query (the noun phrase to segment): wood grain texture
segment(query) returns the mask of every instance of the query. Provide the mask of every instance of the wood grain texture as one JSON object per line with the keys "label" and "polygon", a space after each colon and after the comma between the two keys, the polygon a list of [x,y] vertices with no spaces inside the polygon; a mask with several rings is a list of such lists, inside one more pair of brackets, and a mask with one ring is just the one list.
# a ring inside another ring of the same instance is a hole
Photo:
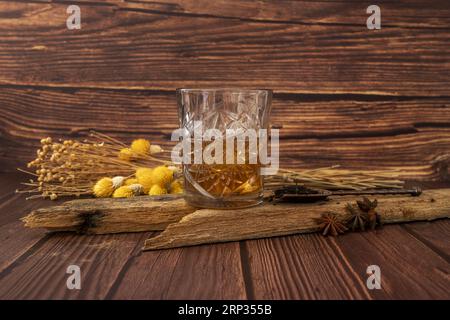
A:
{"label": "wood grain texture", "polygon": [[369,299],[370,295],[365,285],[350,266],[347,260],[336,252],[328,239],[316,234],[294,236],[246,241],[245,248],[248,253],[249,271],[252,281],[252,292],[254,299]]}
{"label": "wood grain texture", "polygon": [[[74,236],[67,234],[50,235],[40,240],[39,234],[33,235],[19,226],[18,218],[33,206],[45,206],[52,202],[46,200],[24,201],[7,191],[2,199],[4,204],[0,208],[2,248],[0,276],[0,297],[23,299],[99,298],[148,299],[172,298],[203,299],[211,298],[224,299],[280,299],[297,298],[350,299],[431,298],[448,298],[442,290],[448,290],[448,221],[409,224],[392,232],[393,226],[386,226],[382,231],[350,234],[336,238],[323,238],[318,235],[302,235],[166,250],[141,252],[140,247],[147,234],[134,238],[129,235],[99,236]],[[369,263],[380,263],[382,267],[383,291],[368,293],[364,283],[367,278],[365,269]],[[82,289],[79,293],[65,289],[65,267],[78,262],[82,268]],[[0,190],[8,191],[10,186],[24,177],[10,174],[0,174]],[[411,227],[415,227],[414,233],[406,232]],[[429,187],[441,184],[428,182]]]}
{"label": "wood grain texture", "polygon": [[[0,275],[0,299],[101,299],[105,297],[115,281],[123,267],[143,239],[143,234],[92,236],[81,236],[65,234],[51,236],[37,249],[30,251],[26,259],[12,266],[5,272]],[[78,265],[81,270],[81,290],[69,290],[66,285],[66,281],[69,276],[66,272],[68,265]]]}
{"label": "wood grain texture", "polygon": [[[366,270],[369,265],[379,265],[382,276],[381,290],[371,290],[370,294],[375,299],[450,299],[450,265],[443,257],[437,254],[425,244],[409,234],[400,226],[388,226],[376,232],[352,233],[331,240],[336,243],[338,252],[346,257],[363,281],[367,280]],[[446,251],[448,252],[448,245]]]}
{"label": "wood grain texture", "polygon": [[242,274],[241,259],[238,243],[223,244],[185,248],[155,252],[143,253],[131,260],[129,266],[115,289],[111,294],[111,298],[118,299],[235,299],[246,299],[245,283]]}
{"label": "wood grain texture", "polygon": [[171,223],[179,221],[184,216],[195,211],[195,208],[188,206],[183,198],[170,196],[151,198],[148,196],[142,196],[129,199],[115,199],[111,198],[99,199],[85,199],[68,201],[58,206],[52,206],[45,208],[41,208],[33,211],[22,219],[26,227],[33,228],[44,228],[50,231],[72,231],[85,234],[103,234],[129,232],[156,231],[163,230]]}
{"label": "wood grain texture", "polygon": [[[404,176],[419,179],[450,180],[448,151],[450,147],[450,105],[447,98],[386,98],[374,96],[302,95],[275,94],[272,115],[272,127],[280,128],[281,144],[281,166],[300,167],[316,167],[340,164],[348,168],[373,169],[396,166],[404,169]],[[83,138],[91,128],[107,133],[126,142],[138,137],[147,137],[169,149],[172,144],[169,137],[178,124],[176,103],[173,92],[157,92],[149,90],[104,90],[49,88],[26,88],[8,87],[0,91],[1,109],[0,126],[0,170],[10,171],[32,159],[40,138],[48,136],[67,138]]]}
{"label": "wood grain texture", "polygon": [[28,212],[35,209],[49,205],[49,201],[26,202],[23,196],[14,193],[15,189],[24,178],[24,174],[17,173],[0,174],[0,241],[1,245],[0,266],[0,275],[8,269],[13,263],[35,247],[39,245],[40,242],[45,241],[45,231],[41,230],[24,230],[23,225],[18,219],[22,217]]}
{"label": "wood grain texture", "polygon": [[[231,19],[271,23],[283,22],[288,23],[331,25],[335,24],[342,25],[365,25],[365,20],[361,14],[361,7],[363,12],[370,3],[362,1],[357,3],[350,0],[336,1],[288,1],[281,3],[277,1],[271,1],[257,2],[249,0],[219,0],[214,2],[206,0],[189,1],[171,0],[156,1],[148,0],[130,0],[125,3],[118,1],[107,1],[123,7],[150,10],[157,12],[187,15],[206,15]],[[394,27],[436,28],[448,26],[449,22],[450,11],[445,1],[433,1],[432,6],[419,0],[409,1],[406,7],[404,1],[393,2],[384,0],[377,1],[383,11],[383,26]]]}
{"label": "wood grain texture", "polygon": [[[254,296],[260,299],[434,299],[449,299],[450,282],[448,275],[450,270],[449,264],[439,255],[434,252],[423,243],[405,232],[401,226],[385,226],[380,232],[351,233],[337,238],[322,238],[317,235],[306,235],[249,241],[245,242],[250,255],[249,265]],[[367,275],[366,270],[368,266],[374,264],[381,267],[381,290],[368,290],[366,286]]]}
{"label": "wood grain texture", "polygon": [[[317,220],[326,212],[334,212],[339,219],[344,221],[350,216],[346,208],[347,203],[353,203],[361,197],[349,196],[332,197],[327,202],[307,204],[273,204],[267,203],[257,207],[244,209],[226,210],[200,209],[183,217],[180,221],[171,224],[160,234],[145,241],[143,250],[163,249],[200,244],[260,238],[301,233],[317,232],[319,228]],[[443,218],[450,218],[450,189],[426,190],[420,197],[400,196],[384,196],[379,198],[377,209],[383,223],[395,223],[411,221],[432,220]]]}
{"label": "wood grain texture", "polygon": [[444,258],[450,263],[450,254],[448,237],[450,237],[450,221],[442,220],[435,223],[424,222],[405,225],[403,227],[409,232],[416,238],[421,241]]}
{"label": "wood grain texture", "polygon": [[[81,30],[69,31],[66,27],[66,3],[28,3],[7,1],[0,4],[3,19],[0,28],[0,41],[9,44],[0,48],[0,83],[21,85],[25,84],[93,87],[100,88],[147,88],[171,90],[177,87],[209,86],[269,87],[281,92],[300,93],[351,93],[424,96],[449,96],[449,15],[445,1],[435,1],[436,6],[421,4],[410,5],[406,2],[397,5],[385,4],[396,8],[393,14],[387,9],[388,22],[381,30],[369,31],[365,25],[367,4],[356,5],[350,1],[337,4],[314,2],[304,11],[305,2],[282,4],[280,10],[272,9],[279,4],[273,1],[267,4],[244,2],[231,17],[226,12],[234,9],[233,4],[225,5],[223,17],[217,9],[220,5],[209,2],[181,1],[172,5],[160,5],[165,9],[148,9],[149,4],[138,2],[132,4],[117,2],[89,2],[82,4],[83,22]],[[276,20],[287,11],[293,12],[281,21]],[[203,7],[197,15],[191,13],[199,7]],[[262,12],[263,19],[251,12]],[[302,24],[303,19],[311,21]],[[248,15],[257,16],[249,19]]]}
{"label": "wood grain texture", "polygon": [[283,237],[245,241],[245,249],[248,259],[252,290],[251,294],[254,299],[342,299],[369,299],[370,295],[365,285],[352,268],[347,260],[335,250],[328,239],[316,234]]}

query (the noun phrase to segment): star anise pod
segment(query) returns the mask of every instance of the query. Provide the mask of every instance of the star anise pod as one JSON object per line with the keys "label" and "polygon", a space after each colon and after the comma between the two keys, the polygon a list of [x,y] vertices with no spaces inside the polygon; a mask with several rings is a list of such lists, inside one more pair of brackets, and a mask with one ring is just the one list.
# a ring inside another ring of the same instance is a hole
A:
{"label": "star anise pod", "polygon": [[357,204],[360,209],[365,212],[369,212],[369,210],[377,208],[378,203],[376,198],[374,201],[370,201],[367,197],[363,197],[363,199],[361,200],[357,200]]}
{"label": "star anise pod", "polygon": [[378,226],[382,226],[381,217],[375,209],[376,208],[378,203],[376,199],[374,201],[370,201],[367,197],[363,197],[363,200],[358,200],[357,203],[359,208],[363,211],[367,213],[369,227],[373,230]]}
{"label": "star anise pod", "polygon": [[367,214],[367,213],[361,210],[356,206],[352,205],[349,202],[346,207],[347,210],[350,214],[350,219],[349,217],[346,223],[352,231],[359,229],[362,231],[365,231],[365,226],[368,219]]}
{"label": "star anise pod", "polygon": [[337,236],[337,235],[345,233],[348,230],[346,226],[340,221],[339,220],[336,214],[331,212],[326,213],[322,214],[321,218],[317,219],[320,228],[323,236],[330,234],[333,236]]}

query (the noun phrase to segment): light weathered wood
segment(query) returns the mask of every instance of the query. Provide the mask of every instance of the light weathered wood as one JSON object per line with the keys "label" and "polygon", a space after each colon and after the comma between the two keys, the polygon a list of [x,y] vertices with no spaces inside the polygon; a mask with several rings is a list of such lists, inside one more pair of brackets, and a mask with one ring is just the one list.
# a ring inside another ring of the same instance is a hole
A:
{"label": "light weathered wood", "polygon": [[[316,220],[325,212],[335,212],[344,220],[348,215],[345,209],[346,203],[355,201],[356,197],[335,197],[330,201],[319,204],[280,204],[276,205],[268,204],[253,208],[238,210],[230,210],[226,211],[205,209],[199,210],[185,216],[179,222],[171,224],[161,234],[146,240],[143,250],[160,249],[208,243],[221,242],[268,237],[302,233],[314,232],[318,230],[318,224]],[[419,197],[387,196],[378,199],[379,204],[377,209],[381,216],[383,223],[394,223],[411,221],[430,220],[450,217],[450,189],[427,190]]]}
{"label": "light weathered wood", "polygon": [[187,205],[184,200],[179,197],[171,196],[160,198],[165,200],[154,200],[147,196],[143,196],[126,199],[114,199],[110,198],[100,199],[88,199],[68,201],[59,206],[43,208],[34,211],[22,219],[25,223],[25,227],[40,228],[46,228],[51,231],[74,231],[87,234],[99,234],[164,230],[167,225],[171,223],[179,220],[185,215],[196,210]]}

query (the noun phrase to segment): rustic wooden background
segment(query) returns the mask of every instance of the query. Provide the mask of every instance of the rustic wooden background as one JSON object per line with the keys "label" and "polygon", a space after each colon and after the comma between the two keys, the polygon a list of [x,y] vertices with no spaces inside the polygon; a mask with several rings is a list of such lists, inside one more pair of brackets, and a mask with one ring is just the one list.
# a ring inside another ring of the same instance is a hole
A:
{"label": "rustic wooden background", "polygon": [[[82,137],[91,127],[128,141],[142,135],[166,144],[170,133],[177,123],[174,89],[178,87],[216,87],[220,86],[265,87],[275,89],[272,126],[281,127],[282,165],[313,167],[335,164],[364,169],[400,166],[414,179],[437,180],[420,184],[426,187],[449,186],[450,106],[450,6],[449,0],[373,1],[258,1],[242,0],[76,1],[0,1],[0,172],[10,172],[33,157],[40,138],[45,136]],[[294,299],[323,298],[344,299],[449,299],[449,221],[388,226],[376,232],[353,233],[337,238],[324,238],[317,234],[272,238],[142,253],[140,249],[149,233],[94,236],[63,234],[47,235],[43,230],[26,230],[18,219],[33,209],[51,204],[45,200],[25,202],[14,190],[24,176],[13,173],[1,173],[0,178],[0,299],[36,298],[41,299],[81,298]],[[77,262],[83,270],[83,290],[67,291],[65,267]],[[368,290],[365,283],[367,266],[375,262],[383,269],[383,290]],[[70,31],[66,29],[66,8],[70,3],[81,6],[82,29]],[[366,29],[366,7],[372,4],[380,5],[382,12],[382,30]]]}
{"label": "rustic wooden background", "polygon": [[[272,125],[281,128],[281,165],[311,167],[338,164],[353,168],[382,168],[392,166],[404,167],[408,175],[426,179],[449,180],[448,155],[450,148],[450,5],[448,0],[420,1],[376,1],[381,8],[382,30],[366,29],[366,8],[374,1],[222,1],[200,0],[118,1],[0,1],[0,171],[11,171],[32,158],[39,139],[46,136],[81,137],[91,128],[128,140],[143,136],[166,144],[177,123],[174,89],[178,87],[215,87],[228,86],[273,88],[275,92]],[[68,4],[78,4],[81,9],[82,30],[66,29]]]}

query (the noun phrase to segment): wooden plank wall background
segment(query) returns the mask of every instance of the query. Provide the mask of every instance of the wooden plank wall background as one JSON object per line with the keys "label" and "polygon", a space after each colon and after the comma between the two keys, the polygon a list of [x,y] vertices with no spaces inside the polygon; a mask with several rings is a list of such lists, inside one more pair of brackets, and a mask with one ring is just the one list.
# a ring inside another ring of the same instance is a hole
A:
{"label": "wooden plank wall background", "polygon": [[[51,1],[0,1],[0,171],[12,171],[32,158],[40,138],[50,135],[60,137],[82,137],[91,128],[128,141],[136,137],[146,136],[167,146],[171,131],[178,125],[174,92],[177,87],[261,87],[275,89],[272,126],[280,128],[282,166],[314,167],[337,164],[352,168],[371,169],[401,166],[408,175],[426,179],[449,180],[450,118],[450,6],[449,0],[417,1],[279,1],[221,0]],[[382,30],[366,29],[366,9],[371,3],[381,6]],[[67,8],[70,3],[81,7],[81,30],[66,29]]]}

